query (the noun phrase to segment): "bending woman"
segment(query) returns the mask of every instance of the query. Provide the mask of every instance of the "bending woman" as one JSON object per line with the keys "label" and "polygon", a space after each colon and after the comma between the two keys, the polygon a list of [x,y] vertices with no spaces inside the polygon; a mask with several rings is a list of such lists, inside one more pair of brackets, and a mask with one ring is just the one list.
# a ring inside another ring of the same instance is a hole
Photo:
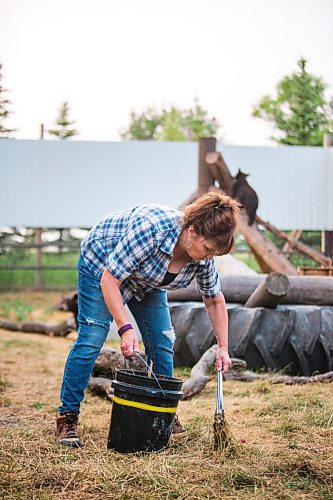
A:
{"label": "bending woman", "polygon": [[[173,376],[173,348],[175,337],[168,306],[166,289],[174,289],[187,287],[195,279],[214,329],[218,345],[216,356],[216,367],[226,372],[231,364],[228,352],[228,320],[226,307],[213,257],[229,253],[233,245],[239,208],[239,204],[228,196],[215,193],[207,193],[186,207],[183,213],[171,208],[155,205],[141,205],[109,215],[92,228],[82,243],[78,269],[78,337],[73,345],[66,362],[61,390],[61,404],[57,421],[56,439],[60,444],[75,447],[83,446],[77,432],[78,417],[81,403],[96,359],[108,334],[111,321],[117,322],[121,351],[125,357],[131,357],[138,348],[138,337],[128,319],[124,305],[127,304],[138,325],[145,348],[148,363],[153,362],[153,369],[156,374]],[[174,432],[183,431],[182,426],[176,418]]]}

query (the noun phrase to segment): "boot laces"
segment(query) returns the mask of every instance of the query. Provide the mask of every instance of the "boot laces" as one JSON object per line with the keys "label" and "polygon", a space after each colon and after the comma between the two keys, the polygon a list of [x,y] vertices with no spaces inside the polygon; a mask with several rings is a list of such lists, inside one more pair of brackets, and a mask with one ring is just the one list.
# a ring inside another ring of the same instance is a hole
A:
{"label": "boot laces", "polygon": [[76,427],[78,424],[78,416],[75,414],[66,414],[65,427],[66,425],[66,433],[76,433]]}

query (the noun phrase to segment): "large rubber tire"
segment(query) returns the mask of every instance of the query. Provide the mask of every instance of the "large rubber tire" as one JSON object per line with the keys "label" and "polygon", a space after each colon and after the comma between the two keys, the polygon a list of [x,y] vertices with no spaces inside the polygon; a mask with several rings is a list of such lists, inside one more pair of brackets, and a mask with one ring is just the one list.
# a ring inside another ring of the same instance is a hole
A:
{"label": "large rubber tire", "polygon": [[[284,305],[273,309],[236,307],[228,306],[229,324],[229,351],[231,356],[244,359],[250,369],[262,369],[283,370],[290,375],[311,375],[315,373],[324,373],[333,369],[333,306],[298,306]],[[215,343],[214,333],[204,305],[200,303],[190,302],[186,303],[171,303],[170,310],[176,334],[175,353],[175,366],[193,366],[207,349]]]}

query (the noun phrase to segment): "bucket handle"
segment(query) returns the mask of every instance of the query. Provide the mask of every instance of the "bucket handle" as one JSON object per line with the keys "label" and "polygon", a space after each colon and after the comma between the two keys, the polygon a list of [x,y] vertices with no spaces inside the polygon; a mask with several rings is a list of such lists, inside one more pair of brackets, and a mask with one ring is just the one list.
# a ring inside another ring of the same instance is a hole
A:
{"label": "bucket handle", "polygon": [[[147,368],[148,371],[150,371],[154,378],[164,397],[165,397],[165,393],[162,388],[157,377],[152,369],[148,364],[144,358],[140,355],[139,351],[134,351],[134,355],[135,355],[144,363]],[[125,359],[126,361],[126,358]]]}

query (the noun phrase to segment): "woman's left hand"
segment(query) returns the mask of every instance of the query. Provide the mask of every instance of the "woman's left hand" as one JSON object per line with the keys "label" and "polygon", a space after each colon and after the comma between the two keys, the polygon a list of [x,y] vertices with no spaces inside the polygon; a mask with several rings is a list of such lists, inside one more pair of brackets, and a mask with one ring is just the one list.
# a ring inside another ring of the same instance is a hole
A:
{"label": "woman's left hand", "polygon": [[218,346],[216,354],[216,367],[218,371],[222,370],[222,373],[226,373],[232,365],[231,359],[230,359],[227,348],[219,346]]}

